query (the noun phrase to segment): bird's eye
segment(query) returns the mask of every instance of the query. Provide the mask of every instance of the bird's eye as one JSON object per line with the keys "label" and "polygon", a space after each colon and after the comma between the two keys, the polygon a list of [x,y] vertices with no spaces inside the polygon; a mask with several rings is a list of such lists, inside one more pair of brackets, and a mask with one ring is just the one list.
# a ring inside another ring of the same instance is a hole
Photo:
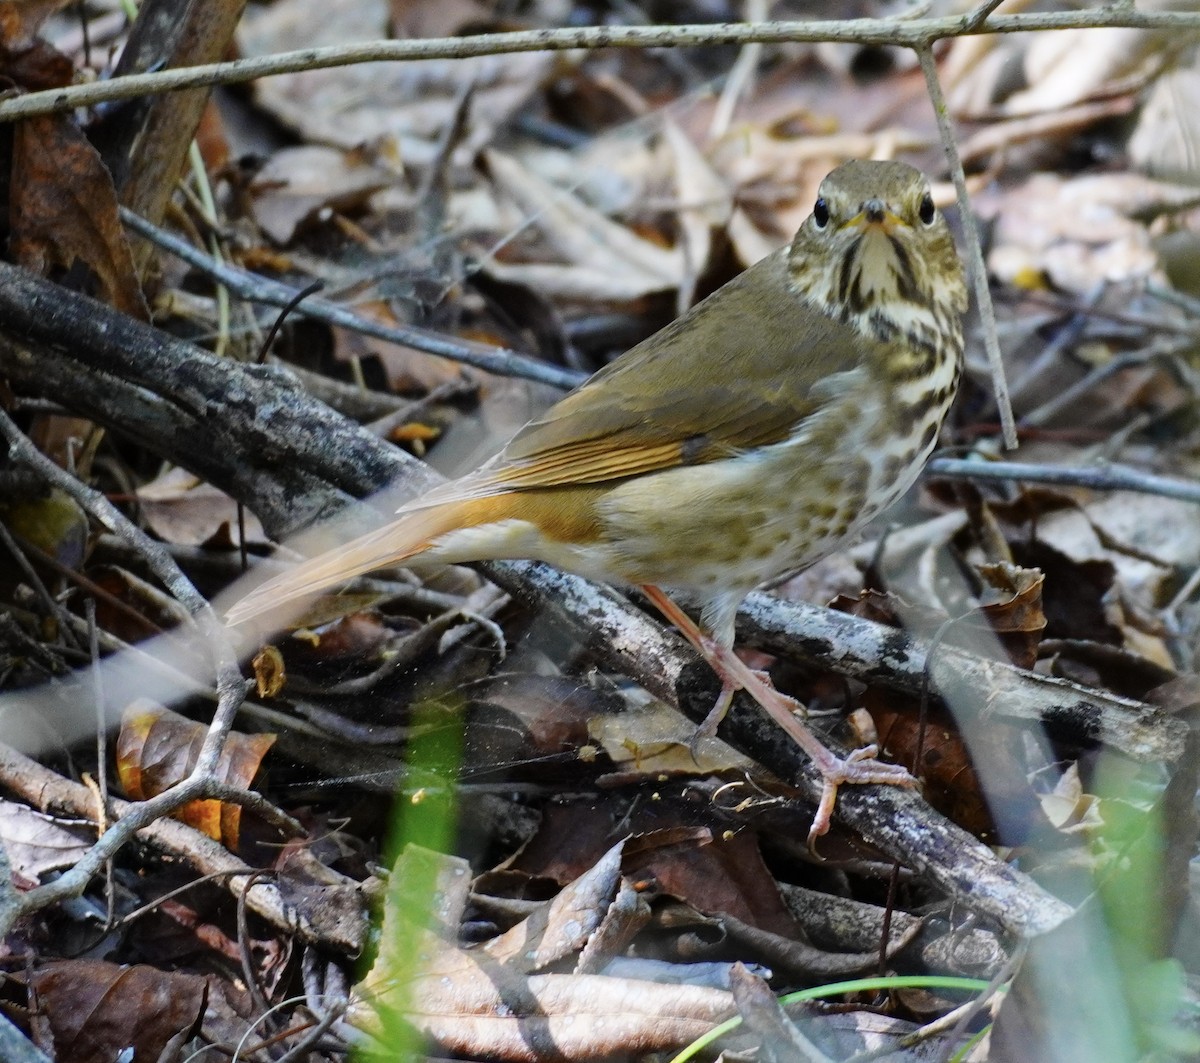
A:
{"label": "bird's eye", "polygon": [[927,225],[931,225],[934,221],[936,217],[936,209],[930,193],[926,193],[921,200],[919,207],[919,217],[923,224]]}
{"label": "bird's eye", "polygon": [[829,211],[828,206],[824,198],[817,198],[812,211],[812,216],[814,223],[818,229],[824,229],[827,225],[829,221]]}

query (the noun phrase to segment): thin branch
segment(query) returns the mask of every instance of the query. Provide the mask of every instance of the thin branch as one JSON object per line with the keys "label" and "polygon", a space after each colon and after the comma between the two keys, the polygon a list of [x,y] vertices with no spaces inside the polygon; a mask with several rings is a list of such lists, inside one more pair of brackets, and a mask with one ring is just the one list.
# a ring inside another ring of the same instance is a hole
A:
{"label": "thin branch", "polygon": [[44,479],[65,492],[98,522],[127,542],[143,557],[150,568],[178,601],[182,603],[198,626],[213,658],[217,674],[218,706],[189,781],[196,782],[212,774],[236,712],[248,688],[240,673],[237,657],[227,631],[217,618],[208,602],[187,578],[163,545],[155,541],[130,521],[100,493],[83,484],[40,452],[0,408],[0,434],[8,441],[11,456],[39,473]]}
{"label": "thin branch", "polygon": [[201,271],[244,300],[282,308],[295,304],[293,312],[298,316],[316,320],[443,357],[501,376],[522,377],[566,390],[577,386],[587,375],[574,370],[553,366],[508,349],[461,341],[414,327],[390,326],[364,318],[326,300],[311,298],[296,302],[300,290],[222,263],[178,237],[121,207],[121,220],[140,235]]}
{"label": "thin branch", "polygon": [[965,175],[950,121],[948,106],[939,81],[931,43],[925,43],[915,48],[925,79],[957,195],[961,219],[968,249],[970,271],[983,329],[984,339],[1005,446],[1011,450],[1018,447],[1017,432],[1010,400],[996,328],[995,317],[981,241],[971,208]]}
{"label": "thin branch", "polygon": [[1146,473],[1126,466],[1104,463],[1089,467],[1076,467],[1009,462],[993,463],[972,460],[936,458],[929,462],[925,473],[929,475],[976,480],[1005,481],[1021,481],[1083,487],[1098,490],[1122,490],[1150,494],[1200,504],[1200,483],[1179,480]]}
{"label": "thin branch", "polygon": [[1178,33],[1200,32],[1200,12],[1139,11],[1130,6],[1113,6],[1093,10],[1026,13],[988,18],[983,26],[969,24],[970,15],[906,20],[872,19],[661,26],[599,27],[572,29],[550,29],[419,40],[384,40],[301,50],[229,62],[179,68],[36,92],[0,102],[0,122],[93,106],[103,102],[214,85],[242,83],[262,77],[369,62],[457,59],[511,53],[609,48],[671,48],[753,43],[836,42],[916,48],[940,39],[984,33],[1039,32],[1066,29],[1116,27],[1165,30]]}
{"label": "thin branch", "polygon": [[[80,862],[58,879],[19,895],[17,913],[0,912],[0,938],[4,937],[16,917],[79,894],[95,871],[138,831],[141,840],[205,873],[222,875],[227,889],[236,896],[247,894],[247,906],[279,929],[298,934],[302,940],[357,956],[363,947],[365,923],[355,904],[334,903],[298,910],[275,884],[251,878],[256,872],[218,842],[195,829],[165,816],[180,798],[218,797],[252,807],[257,798],[214,780],[192,780],[176,791],[170,791],[140,804],[113,799],[113,810],[120,818]],[[86,817],[94,815],[94,801],[88,788],[63,777],[0,742],[0,775],[8,788],[42,811],[58,811]],[[344,897],[353,893],[356,884],[333,873],[339,886],[344,882]],[[11,1058],[0,1050],[0,1060]]]}
{"label": "thin branch", "polygon": [[984,0],[965,17],[963,28],[965,33],[983,32],[983,25],[987,20],[990,14],[999,7],[1003,0]]}

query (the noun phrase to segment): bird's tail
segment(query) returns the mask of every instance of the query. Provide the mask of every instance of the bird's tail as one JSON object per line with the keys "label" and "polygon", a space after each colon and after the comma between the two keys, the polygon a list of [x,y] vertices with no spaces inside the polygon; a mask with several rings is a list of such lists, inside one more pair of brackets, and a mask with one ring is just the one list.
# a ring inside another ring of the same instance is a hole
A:
{"label": "bird's tail", "polygon": [[438,537],[463,523],[462,504],[450,502],[444,504],[408,512],[401,517],[346,544],[337,546],[265,582],[235,603],[226,615],[226,623],[236,625],[268,613],[374,570],[400,563],[424,553]]}

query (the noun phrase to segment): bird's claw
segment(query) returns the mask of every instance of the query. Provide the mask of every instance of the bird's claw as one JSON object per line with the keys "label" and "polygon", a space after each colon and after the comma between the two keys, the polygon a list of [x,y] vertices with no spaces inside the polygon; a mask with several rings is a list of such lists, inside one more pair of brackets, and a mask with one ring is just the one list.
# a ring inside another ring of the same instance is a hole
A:
{"label": "bird's claw", "polygon": [[918,782],[902,765],[883,762],[877,759],[878,749],[877,745],[869,745],[852,751],[844,758],[830,754],[828,759],[817,763],[823,778],[822,792],[807,839],[808,846],[814,853],[816,839],[829,831],[838,788],[841,784],[867,784],[915,786]]}

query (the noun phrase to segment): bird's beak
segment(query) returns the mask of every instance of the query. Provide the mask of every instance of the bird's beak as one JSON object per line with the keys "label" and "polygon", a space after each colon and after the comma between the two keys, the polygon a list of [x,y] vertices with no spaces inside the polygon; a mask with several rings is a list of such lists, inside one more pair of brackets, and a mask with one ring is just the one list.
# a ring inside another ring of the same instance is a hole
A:
{"label": "bird's beak", "polygon": [[862,208],[858,214],[849,221],[850,226],[866,232],[881,232],[885,235],[891,235],[896,228],[904,224],[897,214],[892,211],[884,200],[876,199],[870,199],[863,203]]}

